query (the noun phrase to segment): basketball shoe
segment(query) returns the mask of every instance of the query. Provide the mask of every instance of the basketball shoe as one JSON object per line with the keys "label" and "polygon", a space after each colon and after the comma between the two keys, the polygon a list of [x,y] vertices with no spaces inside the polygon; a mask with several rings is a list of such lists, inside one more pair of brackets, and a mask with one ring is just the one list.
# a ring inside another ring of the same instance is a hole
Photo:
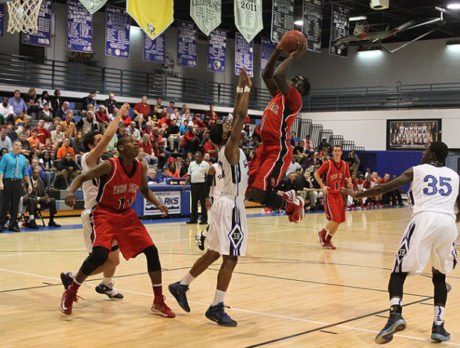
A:
{"label": "basketball shoe", "polygon": [[431,339],[436,341],[439,342],[443,341],[447,341],[450,339],[450,335],[444,328],[444,321],[442,324],[438,325],[437,325],[433,322],[432,330]]}
{"label": "basketball shoe", "polygon": [[288,217],[290,222],[294,222],[297,223],[301,221],[305,215],[304,206],[304,199],[296,194],[295,190],[291,190],[282,193],[281,196],[287,201],[287,205],[285,209],[286,214]]}
{"label": "basketball shoe", "polygon": [[72,283],[73,279],[70,272],[66,272],[68,273],[61,273],[60,275],[61,281],[65,289],[69,289],[68,288]]}
{"label": "basketball shoe", "polygon": [[323,228],[323,229],[317,232],[318,242],[319,240],[320,245],[324,247],[326,244],[326,235],[327,233],[326,229]]}
{"label": "basketball shoe", "polygon": [[66,289],[61,298],[60,307],[61,308],[59,308],[61,312],[67,315],[71,315],[72,311],[73,302],[77,302],[77,298],[76,291],[74,291],[70,288]]}
{"label": "basketball shoe", "polygon": [[176,316],[174,312],[168,307],[164,301],[164,296],[160,296],[162,297],[155,298],[151,309],[152,311],[153,312],[162,316],[170,318],[174,318]]}
{"label": "basketball shoe", "polygon": [[206,238],[205,233],[205,231],[207,231],[207,229],[203,231],[202,231],[196,234],[195,235],[195,240],[198,248],[203,251],[204,249],[204,243]]}
{"label": "basketball shoe", "polygon": [[210,306],[206,312],[205,316],[210,320],[216,322],[219,326],[235,327],[237,326],[237,322],[230,318],[228,314],[225,311],[223,302],[221,302],[214,306]]}
{"label": "basketball shoe", "polygon": [[332,235],[328,234],[330,235],[327,235],[325,239],[325,243],[324,247],[328,249],[332,249],[333,250],[337,248],[333,245],[332,240]]}
{"label": "basketball shoe", "polygon": [[187,312],[190,312],[190,308],[187,300],[186,293],[189,289],[188,285],[184,285],[179,282],[175,282],[175,283],[170,284],[168,288],[170,292],[174,297],[182,309]]}
{"label": "basketball shoe", "polygon": [[375,338],[375,342],[379,344],[384,344],[390,342],[393,338],[394,333],[404,330],[407,326],[407,322],[403,318],[401,313],[402,309],[401,306],[392,306],[390,309],[390,316],[385,326]]}
{"label": "basketball shoe", "polygon": [[106,295],[111,299],[120,300],[124,298],[124,296],[119,292],[115,289],[113,287],[113,283],[110,284],[110,286],[105,285],[102,281],[95,289],[97,293]]}

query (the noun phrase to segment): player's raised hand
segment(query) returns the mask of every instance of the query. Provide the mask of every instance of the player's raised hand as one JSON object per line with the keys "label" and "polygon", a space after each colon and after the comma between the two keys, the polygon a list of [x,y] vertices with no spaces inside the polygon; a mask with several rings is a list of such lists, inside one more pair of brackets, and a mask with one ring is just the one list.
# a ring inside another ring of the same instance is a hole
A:
{"label": "player's raised hand", "polygon": [[72,192],[67,192],[67,194],[65,198],[65,202],[69,207],[73,207],[75,205],[76,199],[75,194]]}
{"label": "player's raised hand", "polygon": [[245,68],[244,70],[244,74],[243,71],[241,72],[244,76],[243,77],[245,82],[245,86],[249,87],[250,89],[252,86],[252,81],[247,71],[246,70]]}
{"label": "player's raised hand", "polygon": [[238,83],[238,87],[244,88],[245,84],[245,78],[246,68],[243,66],[240,71],[239,76]]}
{"label": "player's raised hand", "polygon": [[162,204],[158,207],[162,212],[163,212],[162,217],[164,217],[168,215],[168,207]]}
{"label": "player's raised hand", "polygon": [[120,111],[122,114],[123,115],[127,114],[128,113],[130,108],[130,104],[128,103],[124,103],[120,109]]}
{"label": "player's raised hand", "polygon": [[356,198],[358,192],[354,191],[353,189],[348,187],[344,187],[342,190],[342,193],[349,195],[354,198]]}
{"label": "player's raised hand", "polygon": [[298,59],[306,53],[306,48],[305,43],[298,42],[298,46],[296,50],[292,52],[291,52],[289,56],[296,60]]}

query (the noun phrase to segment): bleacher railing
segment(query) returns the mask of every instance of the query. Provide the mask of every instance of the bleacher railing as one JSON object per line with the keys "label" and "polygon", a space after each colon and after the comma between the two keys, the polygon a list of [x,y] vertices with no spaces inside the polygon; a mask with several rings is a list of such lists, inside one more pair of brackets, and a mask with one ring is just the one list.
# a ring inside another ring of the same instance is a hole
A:
{"label": "bleacher railing", "polygon": [[[96,90],[104,94],[113,93],[118,96],[139,97],[146,95],[153,98],[160,97],[167,100],[172,99],[187,103],[209,104],[213,103],[220,106],[233,106],[235,95],[235,85],[187,78],[161,70],[153,71],[149,73],[144,72],[86,65],[84,64],[45,59],[39,60],[30,57],[0,53],[0,84],[51,89],[61,89],[84,92]],[[398,108],[427,108],[460,107],[460,83],[430,84],[362,87],[328,89],[312,89],[311,95],[304,99],[303,110],[308,112],[387,109]],[[263,110],[272,97],[265,88],[251,88],[250,109]]]}

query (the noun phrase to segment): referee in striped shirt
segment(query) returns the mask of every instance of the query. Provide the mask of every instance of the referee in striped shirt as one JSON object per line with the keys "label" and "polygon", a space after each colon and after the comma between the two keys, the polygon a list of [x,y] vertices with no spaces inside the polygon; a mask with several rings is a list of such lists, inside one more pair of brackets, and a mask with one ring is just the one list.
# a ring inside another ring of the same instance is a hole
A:
{"label": "referee in striped shirt", "polygon": [[27,169],[27,162],[24,155],[20,154],[22,147],[21,141],[16,140],[13,144],[13,152],[9,153],[3,155],[0,162],[0,191],[2,194],[0,220],[0,231],[3,230],[6,220],[6,216],[9,209],[10,217],[8,229],[14,232],[20,232],[17,221],[18,207],[23,190],[21,185],[24,178],[28,185],[28,189],[29,195],[32,191],[32,187]]}

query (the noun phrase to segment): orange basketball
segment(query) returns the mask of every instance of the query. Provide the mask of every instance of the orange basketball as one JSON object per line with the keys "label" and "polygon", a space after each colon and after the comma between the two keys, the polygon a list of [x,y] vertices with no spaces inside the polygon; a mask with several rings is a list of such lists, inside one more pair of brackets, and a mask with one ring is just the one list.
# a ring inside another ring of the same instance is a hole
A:
{"label": "orange basketball", "polygon": [[302,46],[306,47],[307,41],[307,40],[303,33],[297,30],[291,30],[287,32],[286,32],[281,39],[280,44],[282,48],[282,49],[285,53],[289,54],[297,49],[299,45]]}

